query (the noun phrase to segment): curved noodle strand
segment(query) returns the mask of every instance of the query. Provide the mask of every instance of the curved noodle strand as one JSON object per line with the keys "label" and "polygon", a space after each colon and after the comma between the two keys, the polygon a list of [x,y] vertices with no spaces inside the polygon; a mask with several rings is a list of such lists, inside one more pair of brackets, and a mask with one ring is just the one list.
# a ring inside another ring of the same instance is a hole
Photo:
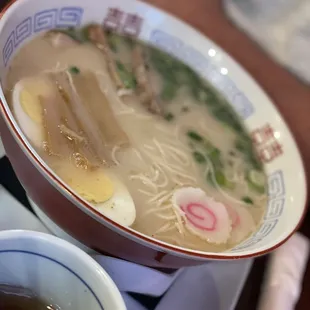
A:
{"label": "curved noodle strand", "polygon": [[175,229],[174,225],[172,224],[170,223],[172,222],[168,222],[168,223],[161,227],[156,231],[153,233],[153,237],[154,236],[158,235],[162,233],[166,233],[170,231]]}
{"label": "curved noodle strand", "polygon": [[120,163],[116,158],[116,154],[119,149],[121,149],[121,147],[117,145],[113,147],[111,154],[112,161],[117,165],[120,165]]}
{"label": "curved noodle strand", "polygon": [[138,189],[138,193],[139,192],[147,196],[152,197],[154,196],[154,194],[140,189]]}
{"label": "curved noodle strand", "polygon": [[163,191],[158,194],[152,197],[152,198],[147,201],[148,204],[151,203],[155,202],[157,199],[165,197],[165,195],[169,192],[165,191]]}
{"label": "curved noodle strand", "polygon": [[158,188],[157,188],[156,184],[155,184],[148,178],[143,175],[139,174],[137,175],[133,175],[128,178],[131,180],[139,180],[145,185],[151,187],[154,191],[154,193],[157,193],[158,192]]}
{"label": "curved noodle strand", "polygon": [[164,206],[160,208],[158,208],[154,207],[149,209],[142,215],[141,214],[140,220],[145,217],[150,215],[154,213],[161,212],[169,211],[170,210],[171,212],[172,206],[170,205],[166,206]]}
{"label": "curved noodle strand", "polygon": [[[168,182],[168,177],[167,175],[163,170],[158,164],[153,164],[156,165],[158,170],[157,171],[159,177],[159,175],[161,171],[161,177],[162,175],[163,179],[162,183],[160,183],[159,182],[158,187],[162,188],[167,186]],[[158,181],[159,179],[159,178],[158,176],[155,181]],[[158,172],[159,169],[160,171],[160,172]]]}

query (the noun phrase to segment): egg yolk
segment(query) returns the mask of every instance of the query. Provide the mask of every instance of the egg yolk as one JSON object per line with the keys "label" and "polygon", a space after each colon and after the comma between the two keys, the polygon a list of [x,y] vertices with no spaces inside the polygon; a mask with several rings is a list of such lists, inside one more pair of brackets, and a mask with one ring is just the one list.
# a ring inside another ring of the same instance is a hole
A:
{"label": "egg yolk", "polygon": [[73,164],[66,164],[64,163],[59,166],[54,168],[55,171],[63,181],[77,193],[86,200],[93,203],[97,204],[102,203],[108,200],[113,196],[114,192],[114,186],[110,178],[105,175],[102,169],[91,170],[87,170],[80,168],[75,167]]}
{"label": "egg yolk", "polygon": [[49,84],[49,82],[44,79],[40,78],[31,78],[24,81],[22,85],[22,89],[19,97],[20,103],[24,111],[32,120],[38,124],[42,124],[43,118],[42,119],[43,112],[43,108],[40,101],[40,96],[46,96],[52,92],[51,87]]}

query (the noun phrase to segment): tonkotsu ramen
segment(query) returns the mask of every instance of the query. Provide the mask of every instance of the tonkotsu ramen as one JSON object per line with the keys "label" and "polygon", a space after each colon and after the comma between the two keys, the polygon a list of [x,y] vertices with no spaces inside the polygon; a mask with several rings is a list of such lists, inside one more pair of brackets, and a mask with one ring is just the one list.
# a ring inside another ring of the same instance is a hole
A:
{"label": "tonkotsu ramen", "polygon": [[210,85],[184,63],[152,46],[105,30],[99,25],[93,24],[80,29],[53,30],[37,37],[22,47],[11,63],[6,81],[6,95],[15,118],[29,141],[52,170],[75,192],[95,209],[116,222],[159,240],[182,247],[204,251],[224,251],[243,241],[258,228],[266,207],[266,177],[262,164],[256,155],[251,139],[241,121],[224,98]]}

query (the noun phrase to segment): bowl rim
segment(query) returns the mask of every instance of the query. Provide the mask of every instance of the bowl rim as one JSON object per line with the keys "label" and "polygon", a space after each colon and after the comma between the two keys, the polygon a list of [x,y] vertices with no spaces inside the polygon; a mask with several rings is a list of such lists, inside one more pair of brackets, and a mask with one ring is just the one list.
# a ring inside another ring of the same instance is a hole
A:
{"label": "bowl rim", "polygon": [[[88,203],[82,199],[54,174],[38,156],[32,147],[28,143],[19,129],[17,124],[11,118],[2,100],[0,98],[0,106],[2,113],[11,133],[28,158],[46,180],[67,199],[87,215],[117,233],[129,238],[133,241],[138,243],[143,246],[150,247],[165,253],[170,253],[173,255],[189,259],[202,260],[230,260],[255,257],[264,255],[276,249],[288,240],[298,229],[303,221],[307,211],[308,197],[308,183],[306,174],[304,161],[294,136],[274,103],[270,100],[271,104],[275,107],[277,112],[281,117],[291,136],[301,160],[301,164],[305,181],[305,203],[299,220],[294,229],[285,237],[276,244],[260,251],[252,250],[252,253],[239,254],[224,252],[207,252],[184,248],[161,241],[139,232],[129,227],[124,226],[117,223],[97,211]],[[142,2],[148,6],[159,11],[167,16],[176,19],[211,42],[227,57],[243,71],[248,79],[253,81],[262,93],[269,97],[262,88],[240,63],[233,58],[228,52],[216,44],[203,33],[199,31],[189,24],[178,17],[151,4]],[[18,0],[10,0],[0,11],[0,22],[5,14],[12,6],[17,5]],[[135,1],[143,3],[139,0],[134,0]]]}
{"label": "bowl rim", "polygon": [[[3,240],[36,240],[45,246],[50,247],[59,248],[62,252],[66,252],[70,256],[77,258],[83,266],[90,270],[97,278],[91,277],[89,278],[94,278],[94,282],[103,284],[104,283],[106,287],[106,292],[111,298],[117,306],[124,310],[126,309],[124,301],[118,288],[108,273],[90,256],[76,246],[65,240],[53,235],[46,233],[36,231],[32,231],[20,229],[12,229],[8,230],[0,231],[0,242]],[[21,253],[37,255],[41,257],[50,259],[68,268],[77,276],[84,281],[78,273],[78,272],[71,269],[68,265],[63,262],[58,261],[55,257],[48,255],[42,250],[35,251],[19,250]],[[102,295],[101,297],[93,292],[95,297],[102,307]],[[14,247],[9,246],[9,251],[14,251]],[[87,285],[93,290],[88,280]]]}

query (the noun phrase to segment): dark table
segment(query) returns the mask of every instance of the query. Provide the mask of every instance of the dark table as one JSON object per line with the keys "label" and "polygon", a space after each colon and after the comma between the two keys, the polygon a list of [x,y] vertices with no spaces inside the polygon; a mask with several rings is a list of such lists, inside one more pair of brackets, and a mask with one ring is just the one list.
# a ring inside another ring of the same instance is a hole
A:
{"label": "dark table", "polygon": [[[149,0],[145,2],[151,3],[179,17],[192,25],[213,40],[232,55],[237,61],[243,65],[246,69],[259,83],[274,101],[292,130],[300,148],[304,159],[308,177],[310,173],[310,140],[307,135],[310,131],[310,121],[307,119],[310,114],[310,87],[304,84],[271,59],[254,43],[228,21],[223,12],[220,0],[180,0],[176,1],[158,0]],[[254,309],[257,302],[262,280],[268,257],[267,256],[255,259],[252,270],[245,285],[238,304],[236,310],[243,310]],[[0,160],[0,183],[5,187],[24,204],[29,206],[27,199],[22,189],[16,180],[7,159]],[[310,264],[308,264],[304,279],[302,295],[298,304],[296,310],[310,310],[310,299],[307,294],[310,289]],[[300,229],[306,236],[310,237],[310,213],[308,213],[302,226]],[[157,301],[144,299],[143,303],[153,303]],[[4,6],[7,0],[0,0],[0,6]]]}

